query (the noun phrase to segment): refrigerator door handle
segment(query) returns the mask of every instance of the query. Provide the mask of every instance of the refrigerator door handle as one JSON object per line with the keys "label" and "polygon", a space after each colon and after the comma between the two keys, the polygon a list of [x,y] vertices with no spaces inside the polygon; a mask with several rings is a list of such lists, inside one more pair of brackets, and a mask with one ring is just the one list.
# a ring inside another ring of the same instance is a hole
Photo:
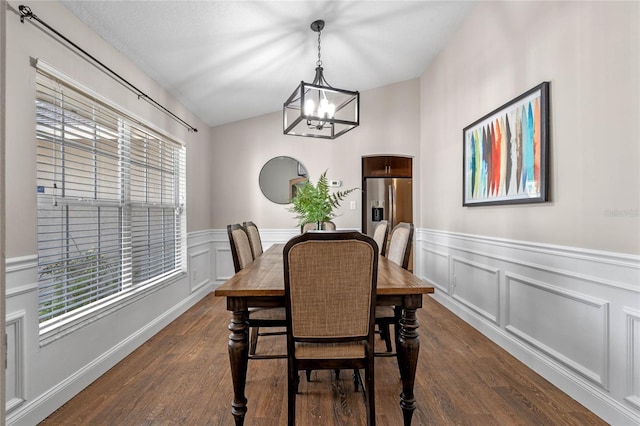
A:
{"label": "refrigerator door handle", "polygon": [[392,230],[395,225],[395,196],[393,184],[388,186],[389,208],[389,220],[391,228]]}

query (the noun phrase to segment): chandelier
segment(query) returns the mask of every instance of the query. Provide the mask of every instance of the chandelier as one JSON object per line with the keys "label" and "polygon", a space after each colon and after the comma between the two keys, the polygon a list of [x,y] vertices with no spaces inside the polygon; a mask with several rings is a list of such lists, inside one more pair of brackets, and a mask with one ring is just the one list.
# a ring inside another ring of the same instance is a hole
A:
{"label": "chandelier", "polygon": [[284,134],[317,138],[334,139],[340,136],[359,125],[359,92],[334,88],[324,79],[321,55],[321,32],[325,24],[323,20],[316,20],[310,26],[313,31],[318,33],[318,59],[316,63],[315,76],[312,83],[305,83],[303,80],[283,105],[283,126]]}

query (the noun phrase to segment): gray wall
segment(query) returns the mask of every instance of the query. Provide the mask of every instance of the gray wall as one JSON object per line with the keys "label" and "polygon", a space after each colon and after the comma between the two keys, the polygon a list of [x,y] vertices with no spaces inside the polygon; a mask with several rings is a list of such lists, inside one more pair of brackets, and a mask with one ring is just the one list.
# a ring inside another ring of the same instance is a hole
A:
{"label": "gray wall", "polygon": [[[420,209],[420,227],[633,254],[640,254],[640,104],[640,32],[639,2],[534,2],[480,2],[454,38],[421,78],[421,178],[423,189]],[[550,202],[539,205],[462,208],[461,203],[462,128],[543,81],[550,81],[551,130],[550,151]]]}
{"label": "gray wall", "polygon": [[[213,187],[213,229],[220,229],[230,223],[253,220],[259,228],[274,229],[294,229],[297,222],[285,206],[273,203],[264,197],[258,185],[258,176],[263,165],[273,157],[285,155],[293,157],[302,163],[308,171],[310,179],[315,183],[321,173],[328,169],[327,178],[331,180],[342,180],[342,189],[361,187],[361,157],[367,155],[391,153],[417,157],[419,153],[419,80],[415,79],[361,93],[361,111],[360,126],[336,140],[327,140],[283,135],[281,112],[266,115],[218,127],[212,128],[212,139],[215,149],[211,163]],[[361,194],[356,190],[342,204],[334,221],[338,228],[361,228]],[[356,201],[356,210],[350,210],[350,201]],[[416,186],[413,193],[416,198],[419,193]]]}

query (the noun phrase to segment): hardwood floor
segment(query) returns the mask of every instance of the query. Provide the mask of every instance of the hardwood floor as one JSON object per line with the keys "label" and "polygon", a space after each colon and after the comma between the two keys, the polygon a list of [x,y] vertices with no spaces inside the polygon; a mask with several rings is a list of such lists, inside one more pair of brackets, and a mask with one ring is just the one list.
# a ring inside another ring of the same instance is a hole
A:
{"label": "hardwood floor", "polygon": [[[232,387],[227,350],[229,314],[225,309],[225,300],[210,294],[46,419],[42,425],[234,425],[230,410]],[[417,404],[413,419],[413,425],[600,425],[607,424],[429,297],[424,296],[424,309],[419,311],[421,350],[415,385]],[[302,374],[296,410],[299,425],[364,425],[365,410],[361,392],[355,394],[350,372],[343,371],[338,381],[327,371],[313,372],[310,384]],[[286,359],[249,360],[246,395],[249,400],[245,425],[286,425],[287,405]],[[402,425],[402,415],[398,404],[401,387],[395,358],[376,358],[376,417],[378,426]],[[258,352],[285,350],[285,336],[265,336],[259,340]],[[385,345],[381,339],[376,344]]]}

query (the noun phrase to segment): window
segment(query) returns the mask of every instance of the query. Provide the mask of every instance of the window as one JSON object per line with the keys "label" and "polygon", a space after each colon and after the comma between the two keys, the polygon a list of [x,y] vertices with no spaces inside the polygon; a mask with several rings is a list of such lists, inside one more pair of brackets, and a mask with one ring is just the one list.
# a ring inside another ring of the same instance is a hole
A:
{"label": "window", "polygon": [[134,119],[110,104],[38,63],[37,73],[36,114],[38,224],[39,312],[41,334],[57,330],[60,326],[119,305],[161,283],[168,282],[183,271],[185,239],[185,147]]}

